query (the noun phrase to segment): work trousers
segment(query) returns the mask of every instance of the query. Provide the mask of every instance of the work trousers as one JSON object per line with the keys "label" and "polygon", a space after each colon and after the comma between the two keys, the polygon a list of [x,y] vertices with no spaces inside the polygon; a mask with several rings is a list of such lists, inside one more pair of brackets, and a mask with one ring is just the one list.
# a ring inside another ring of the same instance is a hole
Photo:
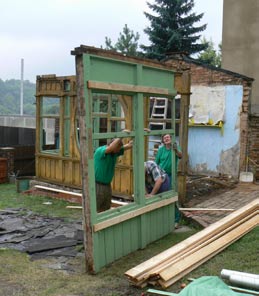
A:
{"label": "work trousers", "polygon": [[106,210],[110,209],[111,204],[112,192],[111,185],[109,184],[105,184],[97,182],[96,183],[96,194],[97,212],[107,211]]}

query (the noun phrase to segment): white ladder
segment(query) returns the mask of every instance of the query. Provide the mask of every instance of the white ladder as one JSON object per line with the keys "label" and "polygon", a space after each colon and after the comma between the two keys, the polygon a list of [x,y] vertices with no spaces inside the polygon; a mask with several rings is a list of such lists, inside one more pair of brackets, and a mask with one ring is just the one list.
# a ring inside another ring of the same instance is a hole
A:
{"label": "white ladder", "polygon": [[162,119],[162,121],[161,122],[157,121],[152,122],[151,120],[150,123],[150,129],[152,129],[151,125],[152,126],[162,127],[158,129],[165,129],[166,127],[166,122],[164,119],[168,118],[167,117],[168,102],[168,98],[154,98],[154,102],[151,114],[151,118],[158,119]]}

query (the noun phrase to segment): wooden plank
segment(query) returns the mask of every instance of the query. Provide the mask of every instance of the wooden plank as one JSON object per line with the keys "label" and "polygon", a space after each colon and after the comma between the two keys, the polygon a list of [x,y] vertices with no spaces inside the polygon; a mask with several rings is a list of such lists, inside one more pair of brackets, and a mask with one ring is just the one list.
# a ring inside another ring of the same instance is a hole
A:
{"label": "wooden plank", "polygon": [[[259,290],[258,292],[254,290],[250,290],[243,288],[231,286],[227,286],[234,291],[247,294],[255,295],[259,295]],[[193,281],[196,279],[194,278],[188,278],[188,281]]]}
{"label": "wooden plank", "polygon": [[180,211],[221,211],[232,212],[236,209],[224,208],[179,208]]}
{"label": "wooden plank", "polygon": [[243,288],[231,286],[228,287],[234,291],[241,293],[249,294],[254,295],[259,295],[259,291],[245,289]]}
{"label": "wooden plank", "polygon": [[[253,217],[255,215],[255,211],[249,215],[245,216],[240,222],[240,220],[235,223],[228,228],[222,231],[216,235],[212,236],[210,239],[203,241],[204,242],[199,244],[192,246],[194,247],[186,247],[186,251],[182,252],[171,257],[167,260],[158,265],[151,270],[146,273],[146,274],[142,275],[142,280],[144,276],[145,280],[149,277],[159,276],[159,273],[168,267],[175,263],[181,261],[179,260],[184,260],[185,257],[188,256],[201,249],[222,235],[233,229],[239,225]],[[174,246],[177,247],[177,245]]]}
{"label": "wooden plank", "polygon": [[[88,126],[89,122],[90,112],[87,105],[85,98],[89,95],[87,92],[85,94],[85,80],[84,65],[83,56],[77,56],[76,59],[77,88],[77,106],[78,110],[80,110],[79,114],[80,142],[80,155],[82,186],[83,227],[84,233],[84,245],[85,257],[86,271],[91,273],[95,273],[96,269],[94,258],[94,241],[92,227],[92,219],[94,215],[92,211],[91,204],[91,197],[89,185],[90,184],[89,177],[89,157],[93,155],[92,138],[92,129]],[[88,67],[90,67],[89,62],[91,61],[87,60],[86,63]]]}
{"label": "wooden plank", "polygon": [[118,207],[122,206],[130,204],[128,203],[130,202],[125,202],[112,199],[111,201],[112,205],[112,207]]}
{"label": "wooden plank", "polygon": [[242,208],[237,210],[215,223],[202,230],[194,235],[174,246],[140,264],[125,272],[125,275],[130,278],[136,278],[141,279],[141,276],[146,275],[148,271],[149,271],[156,267],[157,265],[167,261],[171,257],[191,249],[194,245],[198,245],[203,242],[219,233],[223,230],[228,226],[238,221],[246,216],[250,213],[257,209],[259,203],[259,199],[256,199]]}
{"label": "wooden plank", "polygon": [[179,174],[177,178],[178,180],[178,187],[179,203],[184,205],[187,195],[187,188],[188,162],[188,130],[189,114],[189,110],[191,90],[191,74],[189,70],[185,70],[181,76],[180,81],[178,76],[175,82],[177,87],[177,91],[181,94],[180,105],[180,125],[179,123],[180,131],[180,145],[182,149],[182,158],[179,164]]}
{"label": "wooden plank", "polygon": [[151,204],[135,210],[110,219],[93,225],[93,229],[95,233],[96,232],[111,226],[125,221],[141,215],[159,208],[170,204],[177,201],[177,195],[176,197],[172,197],[161,201],[155,202]]}
{"label": "wooden plank", "polygon": [[189,256],[165,269],[159,275],[163,281],[169,281],[166,285],[168,288],[168,283],[170,286],[173,281],[174,283],[174,278],[178,275],[184,276],[186,274],[186,270],[190,271],[191,270],[195,269],[191,267],[195,267],[195,268],[213,256],[230,244],[238,239],[247,233],[257,225],[259,217],[255,216],[250,219],[234,229],[212,242],[208,245],[201,249],[195,252]]}
{"label": "wooden plank", "polygon": [[173,296],[178,295],[178,294],[170,292],[162,291],[153,289],[149,289],[145,292],[157,295]]}
{"label": "wooden plank", "polygon": [[189,249],[185,252],[177,255],[178,256],[171,257],[168,261],[161,265],[160,265],[150,272],[150,276],[156,275],[160,273],[160,272],[173,264],[182,260],[188,256],[207,246],[209,244],[219,238],[223,235],[234,229],[246,221],[254,217],[255,213],[254,212],[249,215],[245,216],[243,219],[238,221],[232,225],[227,228],[223,230],[219,233],[211,237],[207,240],[204,241],[204,242],[194,246],[194,247]]}
{"label": "wooden plank", "polygon": [[94,81],[89,80],[88,83],[88,88],[91,89],[95,89],[112,91],[125,92],[136,93],[140,93],[158,95],[163,95],[168,96],[170,95],[169,90],[164,88],[150,87],[136,85],[124,84],[114,83],[110,83]]}
{"label": "wooden plank", "polygon": [[77,196],[82,197],[82,195],[83,194],[70,191],[67,191],[55,188],[48,187],[39,185],[35,185],[34,187],[40,189],[44,189],[42,190],[57,192],[66,194],[70,195],[74,195]]}

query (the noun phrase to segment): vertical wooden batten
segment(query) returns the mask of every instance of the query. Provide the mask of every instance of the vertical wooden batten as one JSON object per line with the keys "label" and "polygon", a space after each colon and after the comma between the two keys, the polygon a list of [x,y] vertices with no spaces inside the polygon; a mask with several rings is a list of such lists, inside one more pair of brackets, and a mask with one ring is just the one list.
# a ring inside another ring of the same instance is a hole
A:
{"label": "vertical wooden batten", "polygon": [[184,70],[181,76],[177,76],[176,83],[176,88],[181,96],[180,111],[180,144],[182,151],[182,158],[179,163],[178,184],[178,198],[180,204],[184,204],[186,199],[187,191],[187,187],[186,183],[188,172],[188,133],[189,111],[190,99],[191,91],[190,93],[191,87],[191,76],[189,70]]}

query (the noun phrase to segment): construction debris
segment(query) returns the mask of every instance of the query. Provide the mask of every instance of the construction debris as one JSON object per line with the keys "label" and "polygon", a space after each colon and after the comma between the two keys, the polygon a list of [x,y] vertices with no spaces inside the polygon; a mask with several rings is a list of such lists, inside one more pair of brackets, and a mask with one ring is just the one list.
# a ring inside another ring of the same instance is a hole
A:
{"label": "construction debris", "polygon": [[18,209],[11,209],[1,210],[0,215],[0,248],[9,248],[28,253],[32,259],[51,257],[75,257],[78,253],[78,245],[82,245],[83,239],[82,222],[65,222],[64,219],[45,217],[38,215],[20,208]]}

